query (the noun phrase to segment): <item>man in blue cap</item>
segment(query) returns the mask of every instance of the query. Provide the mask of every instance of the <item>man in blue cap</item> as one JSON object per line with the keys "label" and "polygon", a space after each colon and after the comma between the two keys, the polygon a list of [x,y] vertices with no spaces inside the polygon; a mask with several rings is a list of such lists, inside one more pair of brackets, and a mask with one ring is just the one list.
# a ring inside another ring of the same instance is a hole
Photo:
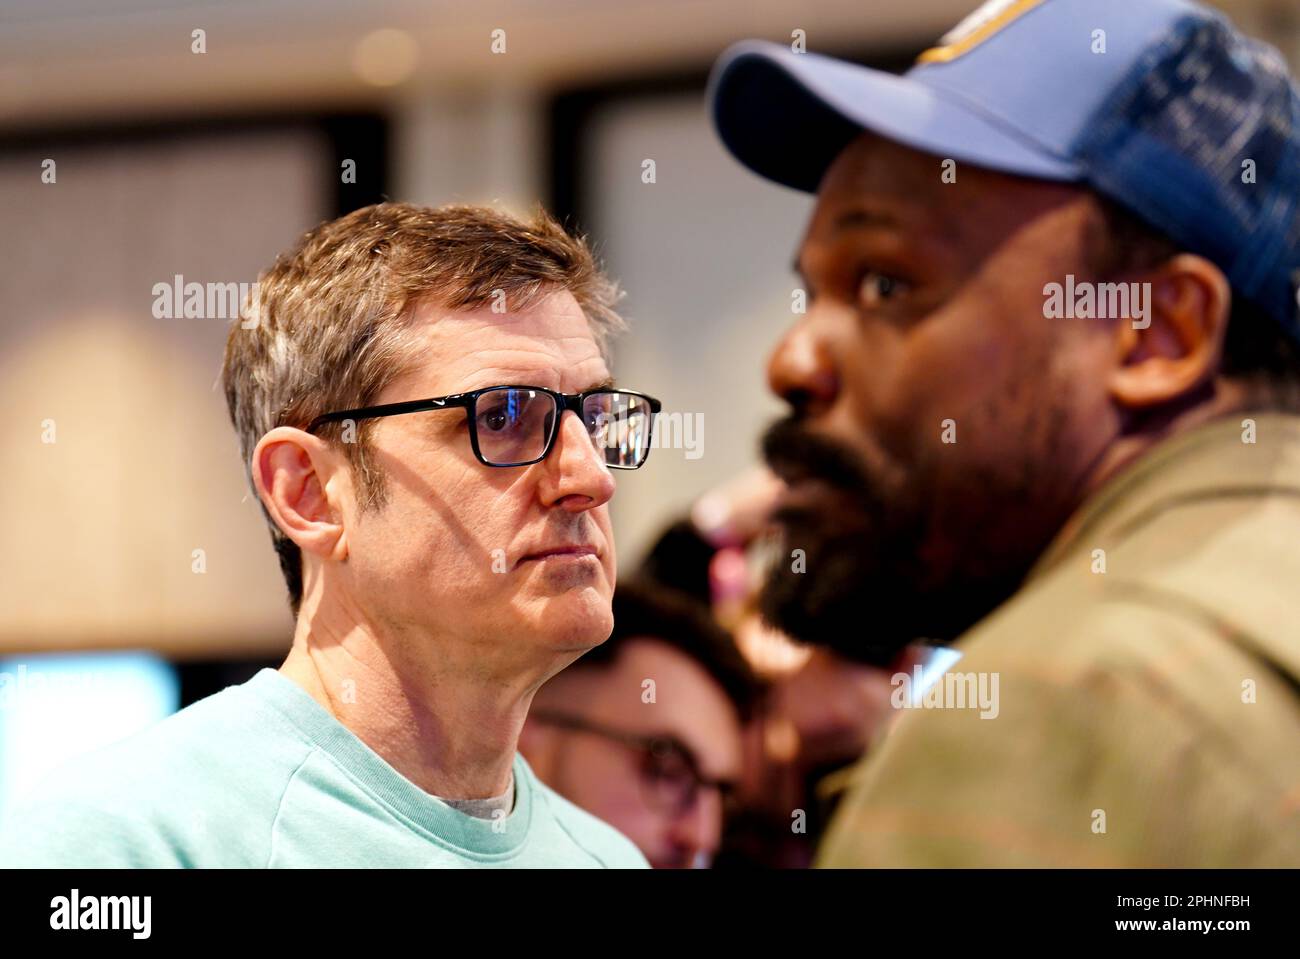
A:
{"label": "man in blue cap", "polygon": [[796,260],[809,305],[771,355],[769,381],[791,410],[765,437],[766,458],[789,485],[776,515],[797,561],[778,564],[764,593],[767,616],[799,638],[897,669],[916,638],[955,643],[963,660],[910,709],[855,770],[819,853],[820,866],[1300,866],[1300,210],[1300,98],[1277,51],[1243,38],[1222,16],[1186,0],[995,0],[976,11],[900,77],[758,41],[739,44],[721,58],[709,86],[719,136],[741,162],[764,177],[818,196]]}

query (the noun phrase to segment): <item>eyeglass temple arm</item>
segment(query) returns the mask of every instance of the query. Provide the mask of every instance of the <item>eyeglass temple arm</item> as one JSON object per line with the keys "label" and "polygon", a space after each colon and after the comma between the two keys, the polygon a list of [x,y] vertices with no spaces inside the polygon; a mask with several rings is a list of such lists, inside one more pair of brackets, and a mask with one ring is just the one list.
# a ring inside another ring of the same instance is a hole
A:
{"label": "eyeglass temple arm", "polygon": [[362,408],[331,412],[317,417],[308,427],[307,432],[312,432],[323,423],[347,420],[358,420],[432,410],[464,406],[468,405],[465,393],[451,396],[407,401]]}

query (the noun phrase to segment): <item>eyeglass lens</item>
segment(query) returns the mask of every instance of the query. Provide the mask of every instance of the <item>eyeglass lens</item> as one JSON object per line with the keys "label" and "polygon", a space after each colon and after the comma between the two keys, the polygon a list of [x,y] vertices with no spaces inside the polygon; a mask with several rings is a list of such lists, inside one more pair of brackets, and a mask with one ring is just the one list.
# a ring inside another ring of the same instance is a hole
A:
{"label": "eyeglass lens", "polygon": [[[487,391],[478,397],[474,413],[479,450],[485,460],[495,465],[515,465],[537,460],[542,456],[555,423],[558,406],[554,397],[538,390],[506,387]],[[595,447],[604,452],[607,465],[625,468],[639,466],[648,454],[652,424],[650,404],[640,396],[613,391],[592,394],[584,400],[583,419]]]}

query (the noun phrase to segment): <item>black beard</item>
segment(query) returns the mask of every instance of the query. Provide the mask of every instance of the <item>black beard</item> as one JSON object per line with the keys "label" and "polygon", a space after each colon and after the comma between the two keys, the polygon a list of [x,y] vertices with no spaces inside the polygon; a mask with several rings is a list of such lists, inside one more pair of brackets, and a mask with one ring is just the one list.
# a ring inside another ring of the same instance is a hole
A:
{"label": "black beard", "polygon": [[[1022,576],[937,576],[923,560],[923,550],[929,531],[931,494],[924,483],[909,483],[906,489],[885,490],[850,451],[826,439],[808,434],[795,419],[774,423],[763,439],[763,455],[780,476],[816,478],[830,488],[829,510],[783,509],[774,516],[783,531],[782,547],[770,569],[761,598],[761,611],[766,622],[800,641],[826,647],[849,658],[887,668],[907,644],[920,640],[949,641],[956,638],[1014,592]],[[805,572],[796,572],[792,550],[804,550]]]}

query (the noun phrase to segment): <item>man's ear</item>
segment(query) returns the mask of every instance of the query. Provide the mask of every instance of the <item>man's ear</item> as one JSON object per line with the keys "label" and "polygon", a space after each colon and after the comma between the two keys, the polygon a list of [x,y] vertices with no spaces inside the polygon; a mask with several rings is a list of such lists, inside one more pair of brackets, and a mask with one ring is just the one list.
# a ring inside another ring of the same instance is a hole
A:
{"label": "man's ear", "polygon": [[334,456],[321,438],[292,427],[275,427],[260,439],[252,455],[252,475],[257,492],[271,517],[279,527],[304,553],[340,560],[347,556],[347,541],[340,505],[336,500],[341,486],[333,480],[346,475],[346,470],[338,470]]}
{"label": "man's ear", "polygon": [[1110,377],[1109,390],[1116,401],[1127,408],[1147,408],[1175,401],[1196,391],[1216,376],[1221,362],[1222,347],[1231,311],[1231,287],[1222,271],[1210,261],[1193,254],[1180,254],[1132,279],[1140,283],[1146,315],[1118,320],[1115,328],[1116,364]]}

